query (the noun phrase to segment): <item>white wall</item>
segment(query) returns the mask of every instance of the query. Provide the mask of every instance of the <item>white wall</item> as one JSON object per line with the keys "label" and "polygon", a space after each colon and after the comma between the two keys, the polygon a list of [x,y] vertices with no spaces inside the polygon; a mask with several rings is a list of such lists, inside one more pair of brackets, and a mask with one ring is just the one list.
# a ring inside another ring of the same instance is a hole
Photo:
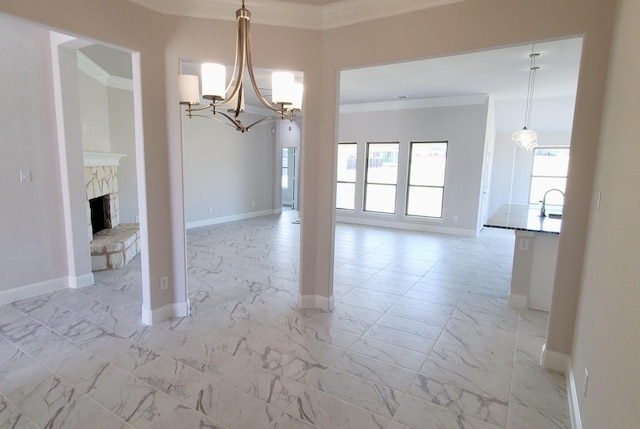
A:
{"label": "white wall", "polygon": [[[5,291],[16,287],[51,281],[68,275],[65,238],[65,230],[61,200],[58,148],[55,130],[55,114],[52,89],[51,58],[48,32],[36,27],[28,26],[0,14],[0,40],[12,42],[0,42],[0,95],[0,133],[2,142],[0,146],[0,268],[1,277],[0,291]],[[20,183],[19,170],[30,170],[32,182]]]}
{"label": "white wall", "polygon": [[[585,261],[572,356],[577,392],[584,429],[617,428],[637,428],[640,421],[640,273],[640,229],[637,224],[640,210],[640,170],[638,166],[640,151],[637,136],[637,115],[640,110],[640,84],[636,74],[640,66],[640,51],[636,48],[640,36],[640,3],[635,0],[621,0],[618,7],[612,57],[610,66],[596,177],[590,210],[592,214],[587,241]],[[587,395],[583,393],[585,367],[589,373]],[[597,192],[602,192],[600,210],[596,209]]]}
{"label": "white wall", "polygon": [[258,126],[245,133],[241,133],[233,128],[210,119],[200,118],[189,119],[185,117],[183,121],[183,146],[185,207],[187,226],[204,225],[220,219],[240,218],[251,213],[272,211],[281,205],[274,205],[275,186],[279,185],[280,171],[275,172],[276,158],[280,153],[276,151],[275,138],[271,125]]}
{"label": "white wall", "polygon": [[79,102],[80,106],[82,145],[84,150],[88,151],[105,152],[112,152],[111,148],[109,116],[108,91],[107,87],[83,71],[78,69]]}
{"label": "white wall", "polygon": [[138,215],[138,194],[136,174],[136,161],[133,95],[132,91],[109,87],[108,92],[109,129],[111,152],[123,154],[127,156],[120,159],[120,165],[118,169],[118,179],[120,214],[120,223],[136,223]]}
{"label": "white wall", "polygon": [[[404,204],[398,204],[395,215],[364,212],[358,202],[362,200],[363,174],[359,174],[360,182],[356,184],[356,209],[352,211],[338,210],[338,220],[354,222],[475,235],[478,218],[487,115],[486,99],[484,104],[476,104],[378,112],[340,113],[338,142],[357,142],[359,146],[359,156],[365,153],[364,146],[367,142],[400,142],[401,157],[408,159],[409,145],[410,141],[448,141],[448,146],[443,211],[443,219],[410,217],[404,215]],[[407,162],[399,163],[398,182],[398,193],[405,192],[407,177]],[[453,220],[456,215],[459,221]]]}

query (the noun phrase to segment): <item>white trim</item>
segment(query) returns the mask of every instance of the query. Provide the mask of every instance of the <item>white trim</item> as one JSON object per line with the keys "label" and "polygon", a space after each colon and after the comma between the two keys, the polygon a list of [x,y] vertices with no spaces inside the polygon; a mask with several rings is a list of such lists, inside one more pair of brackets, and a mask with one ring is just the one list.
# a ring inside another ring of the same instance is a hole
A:
{"label": "white trim", "polygon": [[68,286],[71,288],[76,289],[85,287],[90,286],[95,284],[95,279],[93,273],[86,274],[74,277],[72,276],[69,277],[69,282]]}
{"label": "white trim", "polygon": [[546,343],[542,346],[542,351],[540,361],[541,366],[544,368],[556,371],[567,375],[570,365],[570,357],[563,353],[553,351],[546,348]]}
{"label": "white trim", "polygon": [[580,413],[578,397],[574,373],[571,361],[572,360],[568,359],[567,385],[567,390],[570,413],[571,417],[571,421],[572,429],[582,429],[581,415]]}
{"label": "white trim", "polygon": [[77,61],[78,69],[82,71],[103,85],[112,88],[133,91],[133,83],[132,79],[111,75],[79,50],[77,52]]}
{"label": "white trim", "polygon": [[189,229],[218,224],[230,222],[263,216],[277,214],[283,210],[281,209],[266,210],[254,212],[244,213],[236,215],[221,217],[205,219],[196,221],[186,222],[186,229]]}
{"label": "white trim", "polygon": [[459,96],[431,98],[425,99],[395,100],[369,103],[347,104],[339,106],[339,113],[358,113],[363,112],[386,111],[405,110],[427,108],[455,106],[472,105],[484,105],[487,101],[488,95],[484,94],[482,95]]}
{"label": "white trim", "polygon": [[321,7],[321,17],[322,29],[326,29],[337,28],[349,25],[402,14],[414,12],[433,7],[464,1],[465,0],[396,0],[392,1],[386,0],[344,0],[337,2],[328,4]]}
{"label": "white trim", "polygon": [[429,225],[392,221],[380,219],[373,219],[359,218],[336,215],[336,222],[373,226],[397,229],[417,231],[439,233],[445,234],[476,237],[478,232],[474,229],[453,228],[435,225]]}
{"label": "white trim", "polygon": [[[319,30],[335,28],[386,17],[409,13],[433,7],[464,1],[464,0],[343,0],[321,6],[274,0],[250,1],[247,6],[251,13],[251,22],[255,23],[313,30]],[[129,0],[142,6],[163,14],[172,15],[235,21],[235,12],[239,7],[239,2],[235,0]]]}
{"label": "white trim", "polygon": [[165,305],[155,309],[150,309],[142,308],[142,322],[147,325],[152,325],[171,318],[184,317],[189,315],[189,304],[185,301],[180,303],[174,303]]}
{"label": "white trim", "polygon": [[129,91],[133,91],[133,83],[132,79],[122,77],[113,75],[109,75],[107,81],[106,86],[113,89],[117,89]]}
{"label": "white trim", "polygon": [[9,303],[43,294],[52,292],[58,290],[64,289],[69,287],[69,277],[65,276],[45,281],[22,286],[16,287],[8,290],[0,291],[0,305]]}
{"label": "white trim", "polygon": [[520,309],[527,309],[528,307],[528,296],[524,295],[514,294],[510,293],[508,299],[508,305],[513,308]]}
{"label": "white trim", "polygon": [[128,156],[125,154],[112,153],[102,152],[96,152],[87,151],[83,152],[84,162],[84,167],[116,166],[119,166],[119,160],[122,158]]}
{"label": "white trim", "polygon": [[301,309],[312,308],[316,308],[327,311],[331,311],[334,307],[333,295],[328,297],[319,295],[299,295],[298,300],[298,304]]}

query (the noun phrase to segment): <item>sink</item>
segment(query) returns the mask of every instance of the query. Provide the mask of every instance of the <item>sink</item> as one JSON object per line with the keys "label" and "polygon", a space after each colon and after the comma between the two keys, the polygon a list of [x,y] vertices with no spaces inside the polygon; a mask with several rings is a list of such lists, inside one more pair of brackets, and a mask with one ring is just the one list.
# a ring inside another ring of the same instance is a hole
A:
{"label": "sink", "polygon": [[562,213],[550,213],[546,215],[552,219],[561,219],[562,217]]}

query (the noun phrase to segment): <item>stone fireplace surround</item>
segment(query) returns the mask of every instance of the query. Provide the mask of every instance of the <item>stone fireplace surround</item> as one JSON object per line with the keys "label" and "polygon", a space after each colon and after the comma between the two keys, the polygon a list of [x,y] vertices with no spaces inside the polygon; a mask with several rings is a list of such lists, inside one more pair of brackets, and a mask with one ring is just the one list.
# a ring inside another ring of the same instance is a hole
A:
{"label": "stone fireplace surround", "polygon": [[[91,253],[92,271],[121,268],[127,265],[129,261],[139,253],[139,229],[137,224],[120,224],[119,218],[118,173],[119,160],[126,155],[119,154],[96,152],[84,152],[84,164],[87,214],[89,235],[92,239],[91,244]],[[92,230],[89,200],[109,194],[110,208],[111,228],[103,230],[93,235]]]}

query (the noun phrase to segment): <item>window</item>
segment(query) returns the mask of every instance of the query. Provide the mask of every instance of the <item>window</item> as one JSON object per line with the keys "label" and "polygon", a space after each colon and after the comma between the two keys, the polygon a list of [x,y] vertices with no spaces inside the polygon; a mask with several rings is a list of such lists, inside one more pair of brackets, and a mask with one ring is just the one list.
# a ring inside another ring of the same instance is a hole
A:
{"label": "window", "polygon": [[[551,189],[558,189],[564,193],[566,185],[566,181],[569,159],[569,147],[537,147],[534,151],[529,203],[534,204],[538,203],[542,200],[545,193]],[[563,205],[564,201],[562,195],[557,192],[551,192],[547,198],[547,204],[554,205]]]}
{"label": "window", "polygon": [[443,196],[448,142],[411,142],[410,151],[410,160],[406,215],[442,218]]}
{"label": "window", "polygon": [[355,190],[357,159],[357,143],[339,143],[338,146],[336,203],[336,208],[341,209],[353,210],[355,202]]}
{"label": "window", "polygon": [[367,143],[367,159],[365,185],[365,203],[364,210],[369,212],[390,213],[395,213],[396,190],[398,171],[398,161],[399,143],[370,143]]}

